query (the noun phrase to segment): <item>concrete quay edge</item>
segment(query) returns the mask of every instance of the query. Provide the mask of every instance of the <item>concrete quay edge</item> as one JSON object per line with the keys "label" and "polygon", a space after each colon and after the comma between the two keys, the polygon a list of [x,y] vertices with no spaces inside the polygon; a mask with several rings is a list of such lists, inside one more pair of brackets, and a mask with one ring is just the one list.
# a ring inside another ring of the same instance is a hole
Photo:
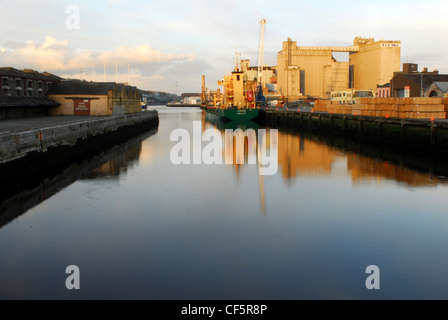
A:
{"label": "concrete quay edge", "polygon": [[12,132],[0,134],[0,163],[4,164],[24,157],[31,152],[37,151],[40,152],[45,152],[51,147],[56,147],[64,145],[73,146],[80,140],[99,135],[106,134],[121,128],[128,127],[147,121],[158,119],[158,114],[157,110],[150,110],[142,112],[115,116],[104,117],[99,119],[92,119],[70,123],[44,127],[18,132]]}

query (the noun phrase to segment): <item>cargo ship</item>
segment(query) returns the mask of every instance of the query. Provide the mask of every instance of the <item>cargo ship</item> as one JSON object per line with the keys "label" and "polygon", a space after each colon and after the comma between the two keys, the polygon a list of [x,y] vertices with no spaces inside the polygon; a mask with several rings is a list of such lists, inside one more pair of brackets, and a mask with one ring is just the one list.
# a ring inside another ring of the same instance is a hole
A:
{"label": "cargo ship", "polygon": [[[260,107],[264,106],[266,101],[265,97],[263,96],[261,84],[257,84],[256,80],[248,80],[240,67],[240,61],[238,58],[234,69],[230,75],[225,75],[223,79],[218,81],[218,85],[223,87],[223,92],[219,88],[212,98],[203,93],[202,105],[206,112],[217,117],[224,118],[233,121],[246,121],[254,119],[259,115]],[[204,77],[203,75],[203,92],[204,90]]]}
{"label": "cargo ship", "polygon": [[263,52],[263,40],[265,19],[260,20],[261,26],[258,71],[258,78],[253,80],[248,80],[243,70],[242,72],[240,53],[236,52],[235,63],[234,69],[230,75],[225,75],[223,79],[218,81],[218,85],[223,87],[222,94],[219,88],[212,97],[208,97],[205,87],[205,75],[202,76],[202,83],[201,106],[208,113],[214,116],[226,119],[232,121],[248,121],[256,118],[259,114],[260,108],[266,105],[266,99],[263,94],[262,70]]}

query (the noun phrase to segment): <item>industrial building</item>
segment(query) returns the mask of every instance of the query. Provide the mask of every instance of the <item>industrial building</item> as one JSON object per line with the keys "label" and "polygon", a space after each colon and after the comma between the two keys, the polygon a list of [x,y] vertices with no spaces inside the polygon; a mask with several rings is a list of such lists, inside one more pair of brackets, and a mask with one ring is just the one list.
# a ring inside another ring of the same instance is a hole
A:
{"label": "industrial building", "polygon": [[390,82],[383,85],[378,85],[376,89],[376,97],[381,98],[387,98],[391,96],[391,92],[390,91],[391,87]]}
{"label": "industrial building", "polygon": [[436,81],[427,88],[423,95],[425,97],[433,97],[448,98],[448,81]]}
{"label": "industrial building", "polygon": [[199,105],[201,101],[201,93],[182,93],[181,96],[181,100],[182,104],[195,105]]}
{"label": "industrial building", "polygon": [[[341,47],[297,46],[297,42],[289,39],[283,43],[282,49],[277,55],[277,66],[278,88],[279,93],[291,100],[296,100],[302,97],[308,97],[329,99],[332,91],[343,91],[348,89],[361,90],[376,90],[377,86],[389,82],[395,72],[400,70],[400,63],[401,45],[400,41],[376,41],[372,38],[355,37],[353,46]],[[345,52],[349,54],[349,62],[339,62],[333,57],[333,52]]]}
{"label": "industrial building", "polygon": [[45,116],[53,108],[58,107],[58,103],[47,98],[46,95],[51,86],[60,81],[62,78],[46,72],[40,73],[31,69],[20,70],[10,67],[2,67],[0,70],[1,85],[0,98],[0,119],[6,119],[27,117],[36,116]]}
{"label": "industrial building", "polygon": [[[263,65],[261,68],[261,75],[263,84],[267,89],[267,91],[276,92],[277,90],[277,74],[275,66],[271,66]],[[258,66],[250,66],[250,59],[242,59],[241,62],[241,69],[244,73],[244,77],[249,81],[253,81],[258,82]]]}
{"label": "industrial building", "polygon": [[[443,91],[432,86],[432,90],[428,90],[435,82],[448,82],[448,74],[439,74],[438,70],[429,71],[425,67],[420,73],[418,70],[418,65],[413,63],[403,63],[403,71],[396,72],[390,82],[391,86],[391,93],[393,97],[420,97],[431,96],[431,92],[438,92],[437,97],[443,97]],[[441,86],[443,90],[443,85],[441,85]]]}
{"label": "industrial building", "polygon": [[136,87],[128,86],[123,84],[112,82],[91,82],[76,80],[64,80],[52,86],[48,93],[48,98],[60,104],[60,107],[54,109],[51,115],[85,115],[89,116],[102,115],[118,115],[127,113],[142,112],[140,95]]}

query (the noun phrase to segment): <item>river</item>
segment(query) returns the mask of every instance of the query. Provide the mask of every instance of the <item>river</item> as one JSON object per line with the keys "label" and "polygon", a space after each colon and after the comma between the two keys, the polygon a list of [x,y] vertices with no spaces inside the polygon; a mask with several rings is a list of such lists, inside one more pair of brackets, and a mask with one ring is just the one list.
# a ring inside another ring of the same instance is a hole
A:
{"label": "river", "polygon": [[[244,164],[173,164],[172,149],[179,143],[169,138],[175,129],[183,128],[193,137],[195,123],[203,130],[216,127],[224,134],[224,129],[206,118],[200,109],[153,107],[159,111],[160,124],[157,130],[152,130],[81,164],[77,164],[33,190],[26,191],[3,205],[0,211],[0,299],[151,299],[155,300],[190,299],[280,299],[289,300],[314,299],[448,299],[448,255],[445,245],[448,241],[448,181],[434,161],[416,168],[417,160],[402,154],[398,163],[379,155],[371,156],[356,151],[358,142],[335,140],[308,133],[298,134],[278,130],[278,135],[270,140],[272,152],[278,151],[278,169],[275,174],[261,175],[259,163],[250,165],[246,154]],[[79,290],[67,288],[68,266],[77,266]],[[367,282],[378,284],[376,288],[368,287]],[[376,266],[374,273],[369,271],[368,266]],[[227,148],[220,156],[228,157]]]}

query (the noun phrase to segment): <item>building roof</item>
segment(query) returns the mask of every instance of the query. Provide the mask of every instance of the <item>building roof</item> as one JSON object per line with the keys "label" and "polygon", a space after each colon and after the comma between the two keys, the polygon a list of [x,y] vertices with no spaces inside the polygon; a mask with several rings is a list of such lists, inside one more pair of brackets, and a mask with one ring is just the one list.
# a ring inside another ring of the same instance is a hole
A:
{"label": "building roof", "polygon": [[434,82],[435,85],[443,92],[447,92],[448,90],[448,81],[443,82],[437,81],[439,82]]}
{"label": "building roof", "polygon": [[53,85],[48,91],[48,95],[56,94],[73,95],[107,95],[109,89],[113,89],[115,82],[91,82],[76,80],[64,80]]}
{"label": "building roof", "polygon": [[201,95],[201,93],[182,93],[181,96],[182,98],[193,97],[200,97]]}
{"label": "building roof", "polygon": [[17,97],[3,96],[1,97],[0,98],[0,107],[50,107],[59,106],[60,104],[48,98],[44,97]]}
{"label": "building roof", "polygon": [[48,95],[56,94],[69,95],[107,95],[109,90],[113,90],[114,86],[117,85],[118,90],[122,90],[123,86],[127,90],[132,89],[136,90],[136,87],[128,86],[120,83],[110,82],[90,82],[78,80],[63,80],[53,85],[49,90]]}
{"label": "building roof", "polygon": [[398,76],[402,76],[406,77],[419,85],[422,83],[422,87],[426,90],[432,83],[437,82],[448,82],[448,74],[438,74],[430,73],[426,74],[424,73],[412,74],[408,74],[400,73],[396,75]]}
{"label": "building roof", "polygon": [[1,67],[0,70],[0,76],[4,76],[16,78],[24,78],[37,80],[50,81],[59,81],[63,79],[60,77],[47,72],[40,73],[40,72],[30,69],[19,70],[11,67]]}

